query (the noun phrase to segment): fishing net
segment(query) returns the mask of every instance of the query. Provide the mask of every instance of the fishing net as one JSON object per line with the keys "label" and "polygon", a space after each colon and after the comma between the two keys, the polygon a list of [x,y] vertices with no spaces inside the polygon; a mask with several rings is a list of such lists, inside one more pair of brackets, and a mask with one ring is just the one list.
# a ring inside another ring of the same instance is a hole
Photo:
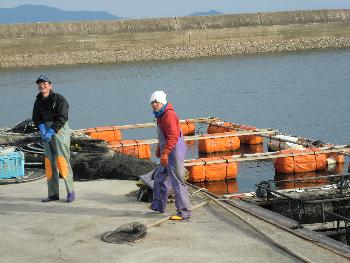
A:
{"label": "fishing net", "polygon": [[[125,155],[121,153],[112,151],[103,140],[92,139],[81,136],[71,136],[71,158],[70,160],[73,171],[73,180],[86,180],[109,179],[134,180],[140,176],[153,170],[157,165],[152,162]],[[13,146],[19,149],[25,153],[25,165],[38,168],[44,168],[44,152],[42,140],[38,134],[19,134],[5,133],[4,140],[0,141],[0,146]]]}
{"label": "fishing net", "polygon": [[37,129],[34,124],[32,120],[31,119],[27,119],[23,121],[22,121],[14,126],[10,129],[11,132],[16,133],[29,134],[37,131]]}
{"label": "fishing net", "polygon": [[102,234],[101,237],[102,240],[109,243],[114,243],[119,244],[127,242],[134,242],[138,241],[142,239],[146,236],[147,230],[147,226],[138,222],[134,222],[132,223],[125,224],[112,231],[108,231]]}
{"label": "fishing net", "polygon": [[142,175],[147,173],[153,170],[156,166],[158,165],[152,162],[125,155],[121,153],[116,152],[112,156],[108,155],[78,154],[80,155],[73,157],[74,161],[72,167],[75,180],[94,180],[103,178],[106,179],[133,180],[138,179]]}

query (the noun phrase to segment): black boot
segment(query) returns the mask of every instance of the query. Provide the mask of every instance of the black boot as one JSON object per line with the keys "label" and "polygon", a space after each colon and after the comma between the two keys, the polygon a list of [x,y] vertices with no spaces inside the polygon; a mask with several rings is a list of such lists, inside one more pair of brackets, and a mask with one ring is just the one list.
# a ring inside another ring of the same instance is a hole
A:
{"label": "black boot", "polygon": [[42,199],[42,202],[48,202],[55,201],[59,200],[59,195],[54,195],[50,196],[46,197],[48,198]]}

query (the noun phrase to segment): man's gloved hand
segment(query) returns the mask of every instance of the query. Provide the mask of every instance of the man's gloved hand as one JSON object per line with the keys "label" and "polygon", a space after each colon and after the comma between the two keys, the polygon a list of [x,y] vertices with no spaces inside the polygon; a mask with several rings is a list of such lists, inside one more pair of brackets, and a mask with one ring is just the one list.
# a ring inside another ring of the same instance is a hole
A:
{"label": "man's gloved hand", "polygon": [[54,131],[51,127],[46,133],[44,137],[44,139],[46,142],[50,142],[52,138],[53,135],[54,137],[55,133]]}
{"label": "man's gloved hand", "polygon": [[168,164],[168,154],[166,153],[162,153],[160,157],[160,162],[163,166],[167,166]]}
{"label": "man's gloved hand", "polygon": [[45,124],[41,123],[38,125],[38,126],[42,140],[43,138],[43,141],[46,133],[46,129]]}
{"label": "man's gloved hand", "polygon": [[155,154],[157,158],[160,158],[160,148],[158,144],[156,148]]}

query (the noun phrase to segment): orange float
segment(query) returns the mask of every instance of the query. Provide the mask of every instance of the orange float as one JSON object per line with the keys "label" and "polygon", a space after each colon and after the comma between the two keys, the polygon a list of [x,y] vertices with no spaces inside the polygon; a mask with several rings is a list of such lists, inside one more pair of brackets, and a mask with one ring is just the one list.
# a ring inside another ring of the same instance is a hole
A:
{"label": "orange float", "polygon": [[100,127],[90,128],[86,129],[85,134],[89,136],[94,139],[106,140],[104,141],[109,142],[110,142],[123,139],[122,138],[122,134],[120,130],[119,130],[114,126],[103,126],[105,127]]}
{"label": "orange float", "polygon": [[293,156],[276,158],[274,163],[275,171],[278,173],[291,173],[308,172],[320,170],[325,170],[327,167],[326,154],[316,154],[313,152],[319,150],[315,148],[310,148],[305,150],[292,150],[294,149],[280,151],[279,154],[292,154],[307,153],[311,154],[297,156]]}
{"label": "orange float", "polygon": [[[205,163],[200,165],[195,165],[186,167],[189,172],[189,182],[216,181],[221,181],[227,179],[233,179],[237,177],[238,171],[238,166],[237,162],[227,162],[229,157],[211,157],[209,158],[203,158],[196,160],[192,160],[186,163],[203,162]],[[207,163],[210,161],[218,161],[221,160],[227,160],[223,163]]]}
{"label": "orange float", "polygon": [[[253,131],[257,129],[256,127],[244,125],[239,125],[232,123],[228,122],[225,122],[221,123],[210,123],[208,127],[207,132],[208,134],[219,133],[227,132],[231,132],[235,131],[231,128],[247,131]],[[262,144],[264,140],[263,137],[255,135],[244,135],[239,137],[242,144],[246,144],[253,145]],[[216,126],[219,125],[221,126]]]}
{"label": "orange float", "polygon": [[[229,137],[215,138],[211,138],[198,140],[198,148],[199,152],[206,153],[225,152],[232,151],[236,150],[240,148],[240,139],[236,136],[231,136]],[[226,133],[217,133],[214,135],[219,135],[217,136],[228,134]],[[203,137],[209,136],[211,135],[203,135]]]}
{"label": "orange float", "polygon": [[[231,132],[235,130],[233,130],[228,127],[232,127],[232,124],[228,122],[224,122],[222,123],[210,123],[208,126],[207,133],[209,134],[218,133]],[[216,126],[219,125],[221,126]]]}
{"label": "orange float", "polygon": [[[150,159],[151,157],[151,146],[148,144],[139,144],[143,142],[142,140],[120,140],[122,141],[117,141],[109,142],[109,146],[110,146],[112,150],[128,155],[133,156],[137,158],[144,159]],[[135,144],[136,142],[136,145],[127,145],[130,144]]]}
{"label": "orange float", "polygon": [[195,129],[196,127],[194,123],[189,121],[185,121],[184,123],[180,123],[180,128],[181,126],[182,133],[184,136],[189,135],[194,135],[195,133]]}

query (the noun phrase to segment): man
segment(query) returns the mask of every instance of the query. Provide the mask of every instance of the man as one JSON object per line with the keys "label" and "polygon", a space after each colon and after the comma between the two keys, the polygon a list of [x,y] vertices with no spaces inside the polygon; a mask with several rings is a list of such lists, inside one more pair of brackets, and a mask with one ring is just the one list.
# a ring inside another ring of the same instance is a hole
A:
{"label": "man", "polygon": [[164,213],[166,209],[167,200],[172,187],[175,197],[175,203],[177,210],[177,214],[171,217],[172,220],[180,220],[187,219],[191,216],[189,194],[183,178],[185,173],[184,162],[186,147],[180,127],[179,120],[172,105],[166,101],[166,94],[162,91],[155,91],[150,98],[150,102],[153,109],[153,113],[157,120],[158,138],[158,143],[156,152],[156,156],[160,159],[160,164],[155,173],[154,179],[153,200],[150,208],[159,212]]}
{"label": "man", "polygon": [[34,123],[39,130],[42,138],[45,151],[45,172],[47,177],[48,191],[48,197],[42,200],[42,202],[47,202],[59,200],[59,175],[63,178],[66,186],[67,194],[67,202],[71,202],[75,200],[75,194],[73,186],[73,173],[69,162],[70,156],[70,133],[68,123],[68,111],[69,105],[63,96],[52,91],[52,85],[50,79],[45,75],[41,75],[36,81],[37,86],[40,93],[37,95],[34,105],[32,119]]}

